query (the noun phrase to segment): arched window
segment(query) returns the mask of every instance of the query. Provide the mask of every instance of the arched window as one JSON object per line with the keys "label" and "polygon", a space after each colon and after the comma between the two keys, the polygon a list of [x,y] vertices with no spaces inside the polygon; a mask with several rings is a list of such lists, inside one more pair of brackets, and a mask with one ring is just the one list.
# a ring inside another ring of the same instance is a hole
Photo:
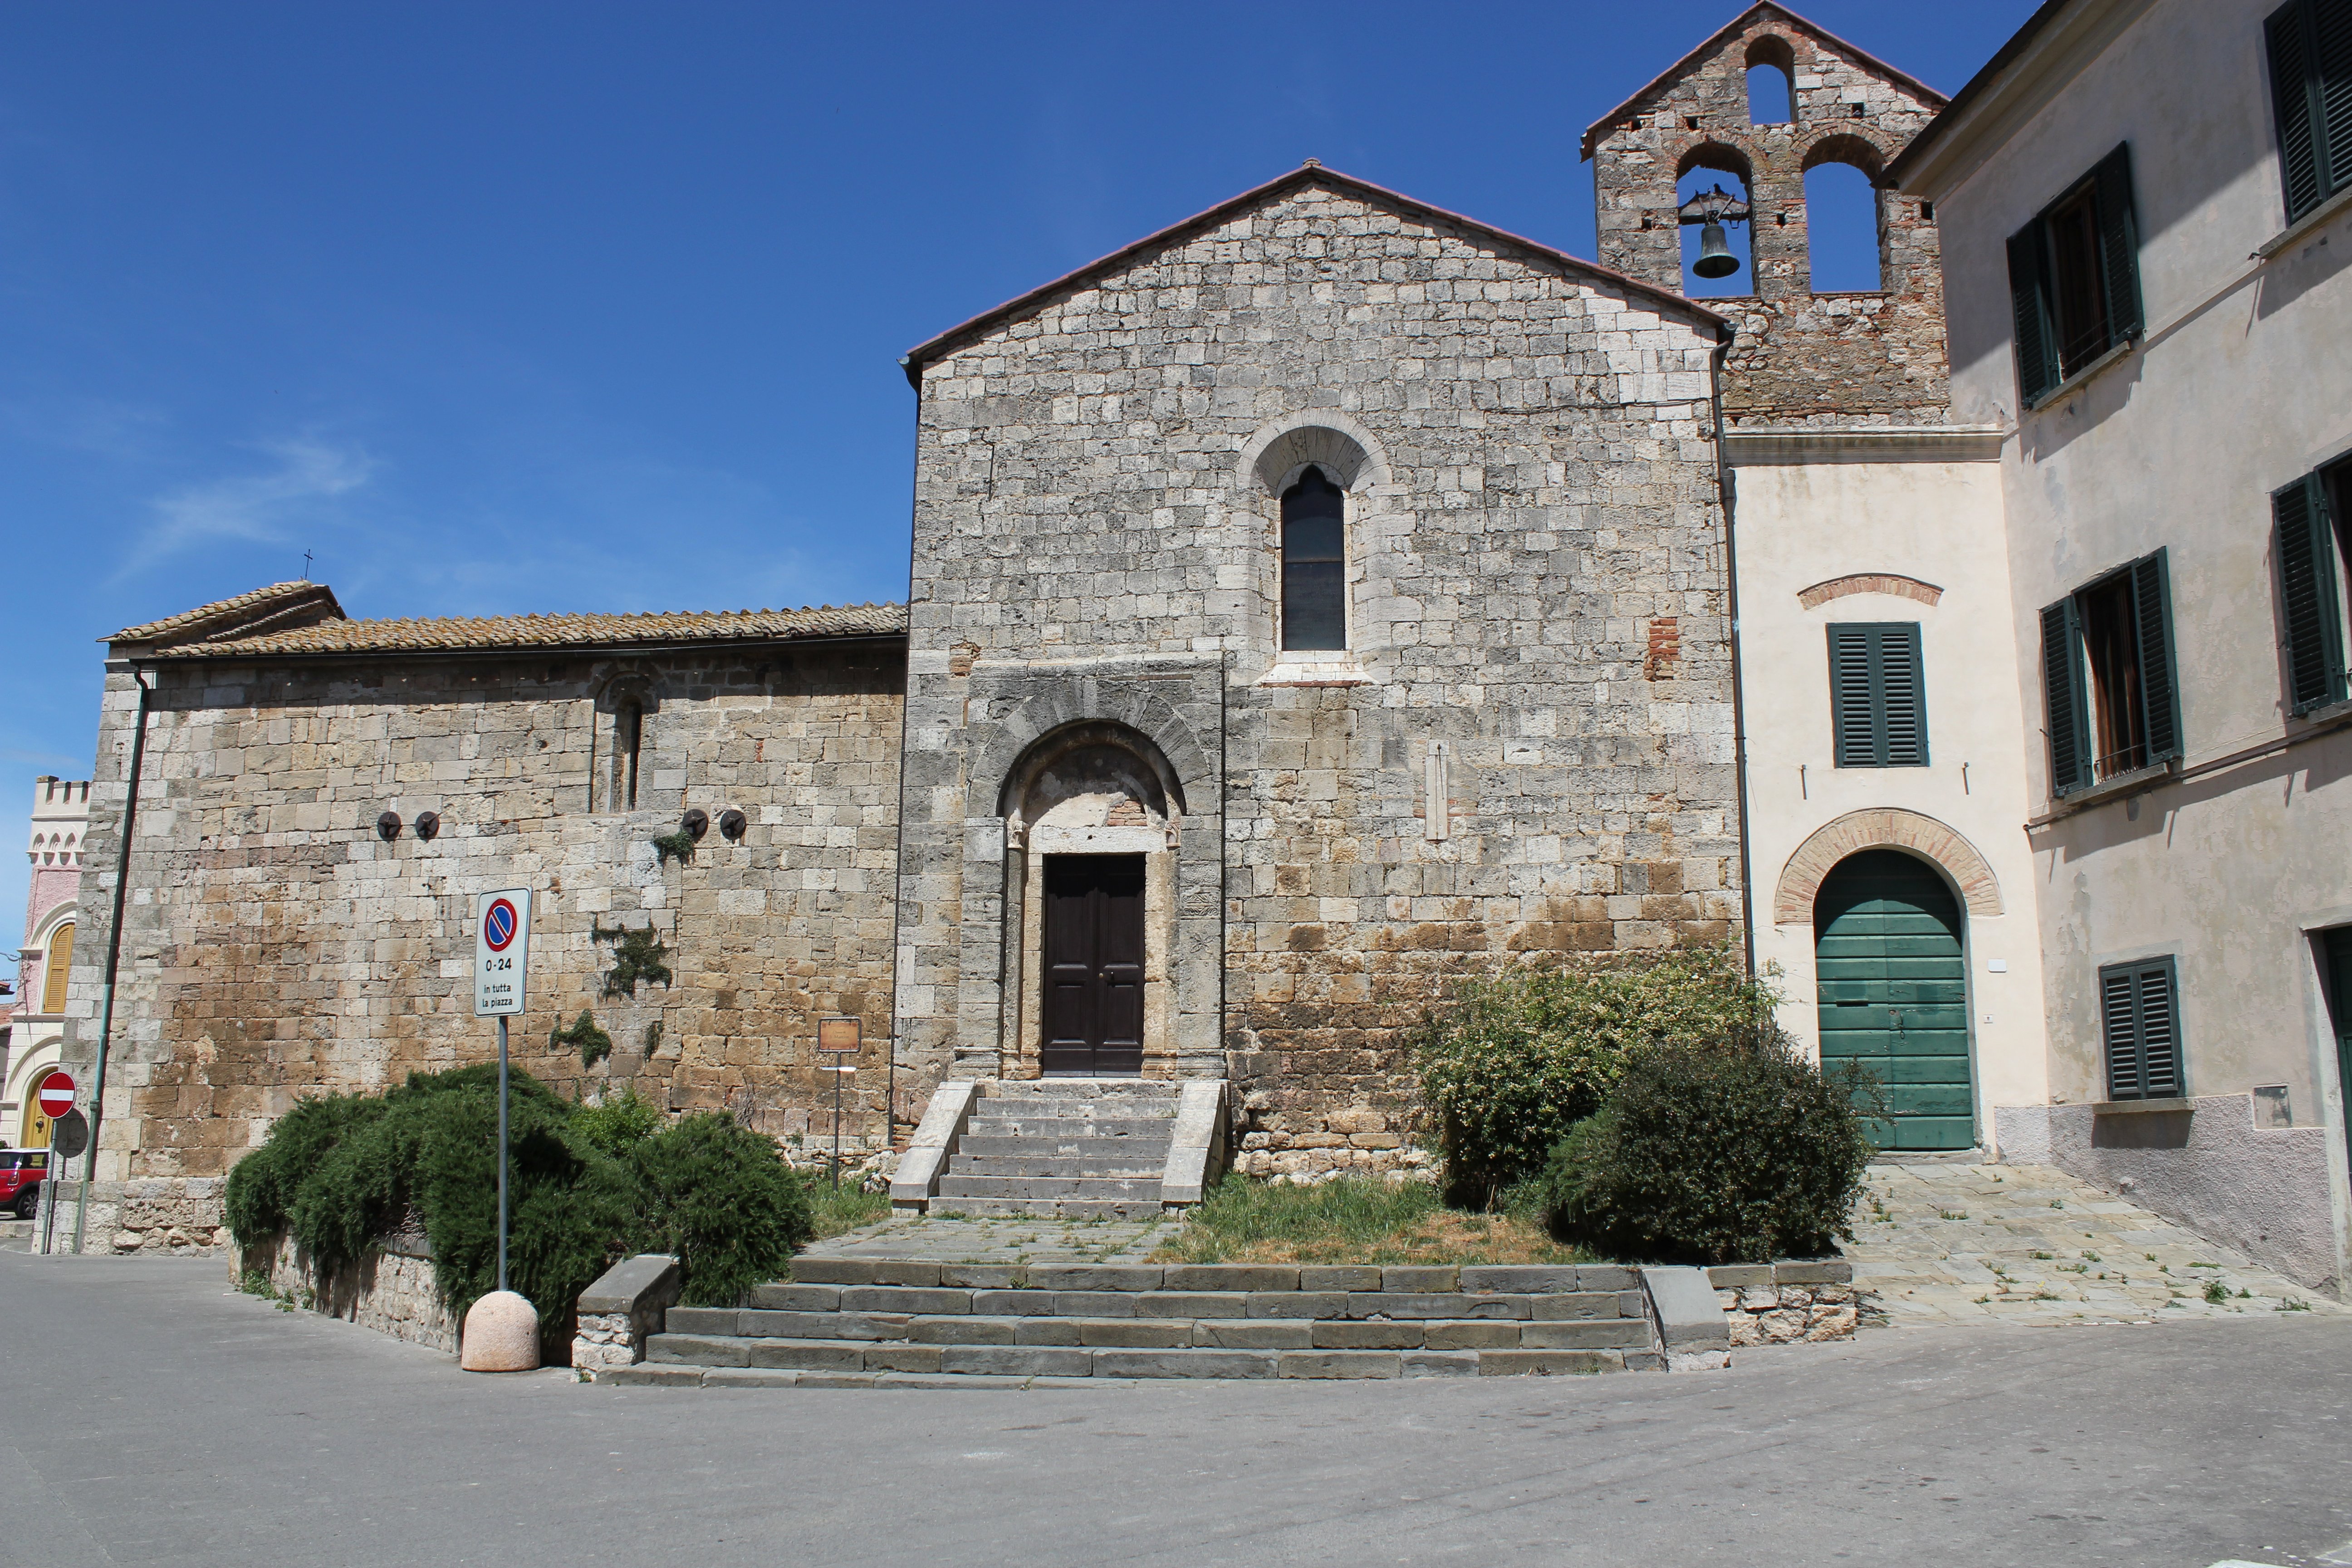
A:
{"label": "arched window", "polygon": [[1319,468],[1310,465],[1282,498],[1282,647],[1286,650],[1344,649],[1347,646],[1344,568],[1345,493],[1324,476]]}
{"label": "arched window", "polygon": [[1883,288],[1878,216],[1878,192],[1864,169],[1841,162],[1823,162],[1805,171],[1807,237],[1811,264],[1811,288],[1816,293],[1874,290]]}
{"label": "arched window", "polygon": [[614,710],[614,740],[611,779],[607,798],[609,810],[635,810],[636,804],[644,713],[642,703],[634,698],[621,700]]}
{"label": "arched window", "polygon": [[64,1011],[72,953],[75,924],[68,921],[51,936],[44,964],[43,978],[42,1012],[47,1015],[58,1015]]}
{"label": "arched window", "polygon": [[1757,39],[1748,51],[1746,78],[1750,123],[1756,125],[1794,122],[1793,51],[1784,38],[1769,35]]}
{"label": "arched window", "polygon": [[[1759,292],[1753,263],[1752,222],[1738,221],[1723,225],[1727,246],[1739,265],[1728,274],[1714,278],[1700,277],[1693,268],[1700,256],[1705,229],[1697,223],[1681,225],[1683,290],[1686,298],[1748,296]],[[1720,145],[1697,149],[1686,156],[1687,165],[1677,180],[1676,201],[1678,205],[1718,188],[1736,202],[1748,203],[1750,194],[1743,158]],[[1675,222],[1675,214],[1667,214],[1665,221]]]}

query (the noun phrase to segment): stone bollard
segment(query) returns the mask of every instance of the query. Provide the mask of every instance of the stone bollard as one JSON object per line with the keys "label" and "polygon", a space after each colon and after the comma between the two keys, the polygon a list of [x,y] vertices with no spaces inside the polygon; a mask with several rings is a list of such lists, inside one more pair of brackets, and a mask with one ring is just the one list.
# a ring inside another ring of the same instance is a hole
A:
{"label": "stone bollard", "polygon": [[461,1340],[461,1367],[475,1372],[511,1372],[535,1370],[540,1366],[539,1316],[530,1303],[517,1292],[503,1290],[490,1292],[478,1299],[466,1313]]}

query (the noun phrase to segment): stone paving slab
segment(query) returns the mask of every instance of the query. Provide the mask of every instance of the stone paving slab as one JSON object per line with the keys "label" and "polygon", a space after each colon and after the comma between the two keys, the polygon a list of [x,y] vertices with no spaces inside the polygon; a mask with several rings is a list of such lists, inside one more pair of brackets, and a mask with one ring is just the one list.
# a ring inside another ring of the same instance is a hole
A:
{"label": "stone paving slab", "polygon": [[[2035,1325],[2140,1323],[2193,1318],[2268,1317],[2278,1312],[2345,1315],[2344,1306],[2161,1217],[2052,1167],[1920,1160],[1874,1164],[1853,1218],[1854,1239],[1844,1247],[1867,1310],[1895,1326],[1998,1321]],[[2222,1300],[2208,1300],[2209,1287],[2219,1283]]]}
{"label": "stone paving slab", "polygon": [[814,1258],[881,1258],[977,1264],[1139,1263],[1173,1234],[1182,1221],[1159,1218],[1137,1219],[923,1215],[890,1218],[814,1244],[799,1256]]}

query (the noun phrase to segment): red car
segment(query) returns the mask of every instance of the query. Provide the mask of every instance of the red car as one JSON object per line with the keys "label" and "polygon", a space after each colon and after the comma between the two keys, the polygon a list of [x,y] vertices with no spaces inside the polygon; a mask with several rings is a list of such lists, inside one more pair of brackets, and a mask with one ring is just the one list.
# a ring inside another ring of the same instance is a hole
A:
{"label": "red car", "polygon": [[10,1211],[19,1219],[29,1218],[36,1213],[49,1156],[47,1150],[0,1150],[0,1211]]}

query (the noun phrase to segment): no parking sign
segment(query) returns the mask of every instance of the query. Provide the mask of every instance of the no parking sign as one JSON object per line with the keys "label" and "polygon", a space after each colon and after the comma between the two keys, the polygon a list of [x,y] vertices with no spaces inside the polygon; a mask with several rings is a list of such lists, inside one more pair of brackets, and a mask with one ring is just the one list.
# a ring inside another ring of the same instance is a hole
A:
{"label": "no parking sign", "polygon": [[476,896],[475,1011],[476,1016],[518,1016],[524,1012],[531,893],[527,889],[509,889]]}

